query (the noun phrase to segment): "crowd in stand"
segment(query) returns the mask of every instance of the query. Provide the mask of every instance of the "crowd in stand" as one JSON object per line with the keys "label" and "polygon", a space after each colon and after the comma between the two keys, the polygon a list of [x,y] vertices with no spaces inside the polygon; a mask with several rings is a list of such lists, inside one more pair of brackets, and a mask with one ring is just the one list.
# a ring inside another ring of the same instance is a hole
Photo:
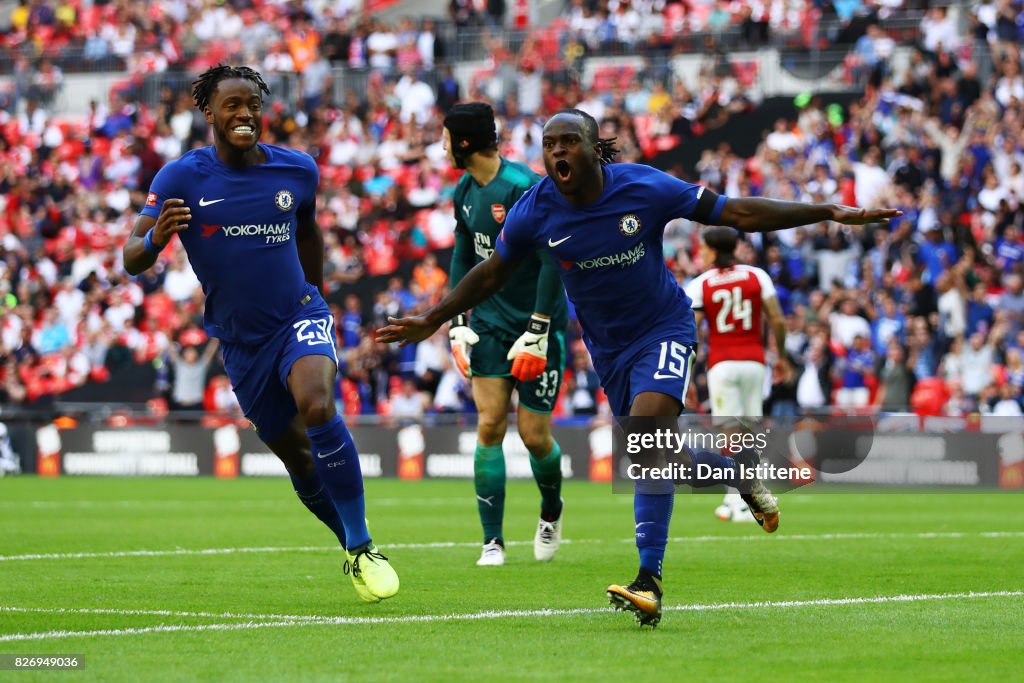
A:
{"label": "crowd in stand", "polygon": [[[357,0],[311,1],[239,0],[157,0],[153,2],[92,2],[80,0],[17,0],[7,16],[0,17],[0,60],[45,58],[71,70],[123,69],[156,71],[171,68],[183,60],[201,60],[186,65],[195,71],[202,62],[220,60],[233,53],[259,56],[268,71],[302,72],[314,61],[318,45],[329,62],[354,67],[392,68],[415,63],[431,68],[436,57],[454,55],[465,49],[461,39],[450,45],[436,45],[438,18],[447,21],[457,39],[481,29],[537,30],[529,3],[506,0],[450,0],[446,17],[390,21],[360,11],[366,3]],[[770,33],[801,34],[814,19],[833,17],[844,23],[867,11],[879,10],[885,15],[909,4],[903,0],[823,2],[799,0],[567,0],[562,15],[568,52],[651,49],[667,49],[687,34],[738,32],[751,44],[764,42]]]}
{"label": "crowd in stand", "polygon": [[[177,240],[152,270],[136,279],[124,274],[119,255],[153,176],[162,165],[210,139],[205,120],[194,109],[186,87],[165,87],[156,102],[145,102],[128,78],[81,118],[51,116],[61,79],[53,46],[81,44],[95,55],[123,57],[135,70],[198,69],[235,55],[268,75],[301,73],[299,94],[267,109],[263,140],[308,151],[322,169],[318,216],[326,238],[325,279],[343,350],[337,401],[346,414],[389,414],[397,419],[473,409],[467,384],[452,367],[443,330],[426,342],[403,349],[380,347],[368,334],[389,315],[407,314],[439,299],[449,282],[438,260],[453,243],[452,191],[460,173],[449,167],[439,138],[444,111],[459,99],[489,99],[500,113],[500,153],[541,170],[540,131],[545,117],[565,106],[580,107],[600,120],[602,137],[617,137],[623,161],[649,161],[658,151],[700,142],[701,135],[758,106],[743,80],[709,55],[695,91],[656,66],[598,74],[586,85],[565,66],[567,44],[591,41],[596,17],[657,16],[661,27],[677,16],[676,2],[569,2],[563,40],[528,39],[513,49],[497,29],[489,37],[494,67],[460,89],[432,22],[400,21],[397,27],[346,12],[345,3],[318,4],[157,2],[86,4],[28,0],[18,5],[0,49],[36,45],[41,54],[21,59],[10,106],[0,110],[0,402],[33,404],[88,382],[116,381],[124,367],[148,363],[157,369],[154,393],[179,409],[238,410],[202,328],[202,293]],[[918,48],[905,71],[892,69],[890,37],[872,27],[856,45],[850,63],[865,86],[865,95],[845,109],[801,96],[797,118],[780,120],[749,159],[724,146],[705,151],[696,167],[676,171],[721,193],[901,208],[905,216],[888,227],[847,228],[826,224],[761,236],[741,244],[740,259],[766,268],[778,287],[789,330],[785,349],[771,349],[772,380],[765,397],[776,415],[841,407],[904,410],[914,402],[935,412],[1021,414],[1024,379],[1024,153],[1020,133],[1024,117],[1018,1],[1000,0],[975,7],[965,33],[940,8],[924,15]],[[683,19],[711,26],[764,19],[774,30],[821,4],[797,2],[684,3]],[[566,383],[556,415],[594,415],[604,402],[573,321]],[[682,284],[699,272],[699,226],[677,219],[666,230],[665,259]],[[369,69],[368,87],[334,98],[331,64],[356,65]],[[825,3],[843,20],[900,3]],[[699,371],[691,404],[700,410],[707,394]],[[512,65],[511,77],[492,88],[502,65]],[[431,85],[421,77],[424,66],[441,75]],[[461,3],[452,1],[452,17],[458,25]],[[978,63],[993,71],[983,82]]]}

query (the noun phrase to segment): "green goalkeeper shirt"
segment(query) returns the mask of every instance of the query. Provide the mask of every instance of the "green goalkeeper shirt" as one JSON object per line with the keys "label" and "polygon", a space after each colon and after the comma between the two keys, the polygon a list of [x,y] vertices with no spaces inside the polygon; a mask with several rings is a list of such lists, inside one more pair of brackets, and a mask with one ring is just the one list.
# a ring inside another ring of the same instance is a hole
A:
{"label": "green goalkeeper shirt", "polygon": [[[485,186],[481,186],[468,172],[461,178],[454,192],[454,207],[456,219],[455,240],[450,277],[453,288],[471,268],[491,256],[506,215],[518,199],[542,178],[525,165],[502,158],[498,174]],[[471,314],[471,326],[475,328],[481,323],[519,335],[525,330],[531,314],[535,312],[552,317],[551,331],[564,330],[567,323],[566,295],[554,263],[542,252],[538,251],[525,259],[509,281],[496,295],[476,305]]]}

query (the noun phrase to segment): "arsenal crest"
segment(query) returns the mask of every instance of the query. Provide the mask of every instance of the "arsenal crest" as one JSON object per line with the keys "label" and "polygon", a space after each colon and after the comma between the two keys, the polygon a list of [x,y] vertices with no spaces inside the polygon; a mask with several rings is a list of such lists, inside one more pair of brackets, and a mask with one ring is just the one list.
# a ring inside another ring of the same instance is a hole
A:
{"label": "arsenal crest", "polygon": [[502,224],[505,218],[506,214],[506,209],[504,205],[500,204],[491,204],[491,210],[492,216],[498,224]]}

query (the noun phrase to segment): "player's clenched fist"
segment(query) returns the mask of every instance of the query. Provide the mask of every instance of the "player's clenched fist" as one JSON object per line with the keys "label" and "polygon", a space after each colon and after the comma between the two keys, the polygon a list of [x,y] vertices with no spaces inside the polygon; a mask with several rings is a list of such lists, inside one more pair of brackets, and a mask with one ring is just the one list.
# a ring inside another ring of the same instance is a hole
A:
{"label": "player's clenched fist", "polygon": [[185,206],[183,198],[169,198],[164,201],[158,219],[152,230],[150,241],[156,248],[161,249],[167,245],[174,234],[182,231],[188,228],[192,217],[190,208]]}
{"label": "player's clenched fist", "polygon": [[547,364],[549,319],[533,314],[529,321],[527,331],[516,340],[507,355],[507,359],[514,361],[510,372],[515,378],[521,381],[529,381],[538,377],[544,370]]}
{"label": "player's clenched fist", "polygon": [[471,376],[469,356],[470,347],[479,341],[479,336],[468,326],[465,314],[461,314],[452,320],[449,331],[449,336],[452,355],[459,372],[467,379]]}

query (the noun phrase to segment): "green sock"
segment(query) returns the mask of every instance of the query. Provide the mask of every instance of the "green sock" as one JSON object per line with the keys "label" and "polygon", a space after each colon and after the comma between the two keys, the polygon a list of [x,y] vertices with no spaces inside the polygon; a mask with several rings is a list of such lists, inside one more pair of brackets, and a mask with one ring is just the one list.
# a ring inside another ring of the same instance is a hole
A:
{"label": "green sock", "polygon": [[506,469],[502,445],[482,446],[478,443],[474,455],[474,483],[480,517],[484,532],[484,543],[496,537],[503,541],[502,528],[504,507],[506,476]]}
{"label": "green sock", "polygon": [[551,451],[540,460],[530,455],[530,465],[542,497],[541,506],[541,518],[547,521],[554,521],[560,516],[562,507],[561,493],[562,477],[561,462],[562,452],[557,441],[554,441]]}

